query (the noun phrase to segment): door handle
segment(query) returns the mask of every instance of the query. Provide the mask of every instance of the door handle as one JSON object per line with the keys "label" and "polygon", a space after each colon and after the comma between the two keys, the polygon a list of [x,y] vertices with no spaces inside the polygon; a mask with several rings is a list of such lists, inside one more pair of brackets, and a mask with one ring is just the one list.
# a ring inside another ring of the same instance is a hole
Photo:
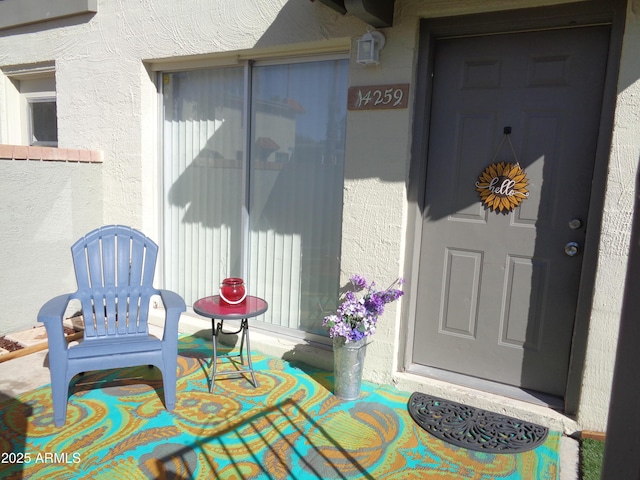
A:
{"label": "door handle", "polygon": [[565,246],[564,250],[566,255],[572,257],[577,256],[580,252],[580,245],[576,242],[568,242]]}

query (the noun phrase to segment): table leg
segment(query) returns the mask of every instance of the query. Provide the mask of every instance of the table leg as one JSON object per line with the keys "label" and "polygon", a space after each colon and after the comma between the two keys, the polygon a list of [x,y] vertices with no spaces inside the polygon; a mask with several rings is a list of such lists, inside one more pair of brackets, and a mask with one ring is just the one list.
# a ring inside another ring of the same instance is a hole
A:
{"label": "table leg", "polygon": [[[250,374],[251,372],[252,381],[254,388],[257,388],[258,386],[255,376],[252,364],[251,355],[250,340],[249,338],[248,319],[243,319],[243,338],[246,334],[247,353],[247,357],[249,368]],[[241,343],[241,350],[242,348],[242,342]],[[242,361],[242,355],[241,358]]]}
{"label": "table leg", "polygon": [[[246,319],[242,319],[240,329],[241,333],[240,352],[240,356],[241,364],[244,365],[243,350],[244,345],[245,341],[245,332],[249,333],[248,332],[248,320]],[[250,358],[250,350],[248,347],[247,349],[249,353],[248,357],[249,356]]]}
{"label": "table leg", "polygon": [[216,327],[215,319],[212,319],[212,352],[213,352],[211,364],[210,383],[210,393],[212,393],[214,385],[217,367],[217,343],[218,335],[222,328],[223,319]]}
{"label": "table leg", "polygon": [[[247,358],[248,369],[240,370],[236,373],[250,372],[254,389],[258,386],[252,364],[249,332],[248,319],[242,319],[239,330],[232,332],[223,332],[223,321],[222,318],[216,326],[216,319],[212,319],[212,349],[213,353],[211,362],[210,383],[210,393],[214,392],[213,391],[217,369],[217,343],[219,334],[234,334],[241,333],[240,353],[233,356],[240,356],[241,365],[244,365],[244,359],[243,355],[245,342],[246,340]],[[225,371],[220,373],[220,375],[232,374],[237,372],[229,372]]]}

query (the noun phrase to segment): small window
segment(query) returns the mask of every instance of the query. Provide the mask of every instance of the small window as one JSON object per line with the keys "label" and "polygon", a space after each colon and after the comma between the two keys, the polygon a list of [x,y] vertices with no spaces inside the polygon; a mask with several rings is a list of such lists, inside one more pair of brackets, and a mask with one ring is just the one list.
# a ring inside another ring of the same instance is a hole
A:
{"label": "small window", "polygon": [[57,133],[57,118],[56,103],[55,99],[47,98],[49,99],[28,99],[29,109],[29,145],[57,146],[58,142]]}
{"label": "small window", "polygon": [[2,112],[0,123],[6,126],[2,140],[4,144],[27,145],[58,147],[57,116],[57,100],[55,70],[55,65],[52,61],[35,64],[19,65],[0,68],[0,77],[4,76],[9,80],[1,83],[5,85]]}

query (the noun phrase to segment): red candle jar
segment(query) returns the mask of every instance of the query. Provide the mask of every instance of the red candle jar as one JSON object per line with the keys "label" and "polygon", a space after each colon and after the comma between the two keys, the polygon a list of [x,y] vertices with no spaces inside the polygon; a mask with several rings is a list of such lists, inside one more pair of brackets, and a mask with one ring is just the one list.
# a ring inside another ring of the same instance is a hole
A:
{"label": "red candle jar", "polygon": [[219,292],[220,294],[221,304],[238,305],[245,301],[246,297],[246,291],[243,279],[241,278],[234,277],[230,278],[225,278],[222,282]]}

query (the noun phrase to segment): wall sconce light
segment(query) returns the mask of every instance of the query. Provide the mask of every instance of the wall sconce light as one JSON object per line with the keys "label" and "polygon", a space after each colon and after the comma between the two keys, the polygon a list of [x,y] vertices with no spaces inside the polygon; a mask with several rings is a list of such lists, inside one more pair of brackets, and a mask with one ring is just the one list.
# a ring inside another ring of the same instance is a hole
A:
{"label": "wall sconce light", "polygon": [[367,65],[375,65],[379,64],[379,58],[380,50],[384,47],[385,41],[384,35],[381,32],[375,31],[369,31],[363,35],[360,39],[357,40],[357,56],[356,60],[358,64]]}

